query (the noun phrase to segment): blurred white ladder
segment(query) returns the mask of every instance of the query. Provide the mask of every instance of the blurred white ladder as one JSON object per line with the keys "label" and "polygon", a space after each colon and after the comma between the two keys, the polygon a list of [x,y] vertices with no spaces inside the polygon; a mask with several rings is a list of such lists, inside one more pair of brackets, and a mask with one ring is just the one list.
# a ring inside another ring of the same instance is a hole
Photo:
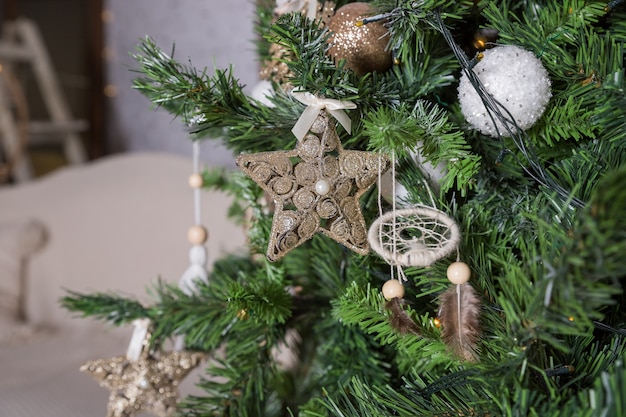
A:
{"label": "blurred white ladder", "polygon": [[[28,19],[20,18],[13,21],[3,22],[3,33],[0,39],[0,71],[4,67],[10,67],[14,64],[25,64],[30,65],[50,120],[36,121],[28,120],[28,145],[61,142],[66,160],[70,164],[81,164],[87,160],[86,152],[79,133],[88,129],[88,123],[84,120],[75,120],[72,116],[69,106],[65,98],[40,32],[35,24]],[[0,86],[0,143],[8,157],[16,156],[20,150],[20,143],[17,125],[5,84]],[[12,175],[17,183],[32,178],[32,168],[28,158],[22,157],[17,160]]]}

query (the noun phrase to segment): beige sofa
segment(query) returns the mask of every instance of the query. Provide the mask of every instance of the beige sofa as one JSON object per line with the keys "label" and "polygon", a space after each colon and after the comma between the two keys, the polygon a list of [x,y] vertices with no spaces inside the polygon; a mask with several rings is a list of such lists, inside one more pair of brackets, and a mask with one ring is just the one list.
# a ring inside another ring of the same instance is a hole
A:
{"label": "beige sofa", "polygon": [[[59,306],[59,299],[69,289],[82,292],[111,291],[131,295],[149,303],[146,289],[159,278],[176,283],[189,264],[189,245],[186,234],[193,221],[193,193],[186,183],[192,168],[191,160],[170,154],[148,153],[129,153],[104,158],[82,166],[64,168],[38,180],[16,186],[0,186],[0,417],[93,417],[106,415],[108,391],[77,369],[87,360],[125,354],[133,328],[114,329],[90,319],[78,319]],[[208,250],[210,260],[229,252],[245,251],[243,230],[225,219],[230,198],[222,193],[202,192],[203,222],[209,230]],[[185,380],[181,392],[193,391],[193,382],[197,375],[192,374]],[[20,314],[25,321],[17,320]]]}

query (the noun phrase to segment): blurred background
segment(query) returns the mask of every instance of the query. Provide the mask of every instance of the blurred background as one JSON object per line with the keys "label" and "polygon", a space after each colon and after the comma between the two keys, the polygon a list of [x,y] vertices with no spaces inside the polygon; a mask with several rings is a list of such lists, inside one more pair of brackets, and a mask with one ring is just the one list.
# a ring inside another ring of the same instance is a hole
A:
{"label": "blurred background", "polygon": [[[198,69],[233,68],[234,74],[251,94],[258,79],[254,26],[255,0],[0,0],[0,364],[0,416],[23,417],[80,417],[105,414],[108,392],[78,370],[87,359],[117,356],[125,350],[133,328],[111,329],[91,320],[78,320],[58,303],[68,288],[77,291],[111,291],[146,298],[146,288],[159,278],[174,284],[189,266],[188,228],[195,223],[195,193],[187,184],[193,170],[191,141],[182,121],[162,110],[152,108],[150,102],[132,87],[136,65],[131,55],[142,39],[149,35],[167,53],[175,46],[175,58]],[[244,246],[243,229],[226,220],[230,201],[224,193],[201,192],[203,223],[212,236],[206,244],[210,262]],[[216,141],[205,141],[200,148],[202,165],[234,167],[234,156]],[[189,390],[196,378],[189,378]]]}
{"label": "blurred background", "polygon": [[[150,36],[167,53],[175,46],[175,58],[198,68],[226,68],[232,64],[236,77],[251,90],[258,81],[258,64],[255,53],[253,20],[255,15],[253,0],[0,0],[2,35],[0,54],[3,114],[0,118],[0,161],[5,165],[14,165],[19,157],[35,178],[67,164],[93,160],[113,153],[144,151],[165,151],[190,156],[191,148],[183,123],[164,111],[152,108],[149,101],[132,88],[134,61],[130,55],[143,37]],[[213,165],[233,166],[233,156],[216,141],[211,141],[202,146],[202,160]],[[35,31],[42,50],[32,53],[33,46],[24,32]],[[65,137],[69,134],[79,137],[79,145],[68,151]],[[5,176],[5,182],[21,182],[14,166],[12,172]],[[64,114],[50,116],[51,107],[58,108],[65,102],[67,110]],[[48,67],[40,61],[47,53]],[[15,48],[27,51],[23,56],[16,52]],[[56,91],[45,83],[59,86]]]}

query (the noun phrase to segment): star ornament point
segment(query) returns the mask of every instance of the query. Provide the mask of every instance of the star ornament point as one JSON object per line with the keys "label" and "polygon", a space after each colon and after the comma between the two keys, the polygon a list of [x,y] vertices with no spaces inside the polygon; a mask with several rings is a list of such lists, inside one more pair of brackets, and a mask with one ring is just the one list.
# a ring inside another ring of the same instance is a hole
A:
{"label": "star ornament point", "polygon": [[102,386],[110,390],[107,417],[131,417],[143,411],[161,417],[170,417],[176,412],[179,393],[178,388],[180,382],[204,359],[205,354],[200,352],[175,351],[157,355],[148,354],[143,355],[136,361],[131,361],[124,355],[106,359],[98,359],[86,362],[79,370],[90,375]]}
{"label": "star ornament point", "polygon": [[243,172],[253,179],[274,201],[275,207],[272,228],[266,255],[271,262],[278,260],[319,232],[363,256],[369,252],[366,224],[359,203],[360,197],[377,181],[379,173],[386,171],[390,162],[385,156],[365,151],[344,150],[328,114],[322,111],[306,136],[298,142],[294,150],[242,154],[237,159],[237,164]]}

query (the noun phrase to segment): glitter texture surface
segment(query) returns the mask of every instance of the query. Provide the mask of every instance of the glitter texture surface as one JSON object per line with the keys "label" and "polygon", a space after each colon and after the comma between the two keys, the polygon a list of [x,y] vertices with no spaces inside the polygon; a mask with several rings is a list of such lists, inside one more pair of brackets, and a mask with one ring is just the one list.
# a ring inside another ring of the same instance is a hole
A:
{"label": "glitter texture surface", "polygon": [[177,408],[178,394],[178,386],[181,380],[202,361],[206,354],[198,352],[176,351],[153,356],[144,352],[138,361],[131,361],[125,356],[118,356],[108,359],[99,359],[88,362],[79,369],[92,376],[103,387],[108,388],[110,392],[107,417],[131,417],[141,412],[147,412],[162,417],[173,416]]}
{"label": "glitter texture surface", "polygon": [[357,26],[357,22],[374,14],[369,3],[357,2],[347,4],[337,10],[335,14],[330,20],[328,27],[332,34],[329,40],[330,47],[328,52],[337,62],[342,59],[346,60],[346,68],[353,70],[356,74],[363,75],[370,72],[384,72],[392,66],[392,53],[386,48],[389,40],[389,34],[382,21],[374,22]]}
{"label": "glitter texture surface", "polygon": [[[523,130],[532,127],[542,115],[551,97],[551,83],[546,70],[539,59],[532,53],[516,46],[506,45],[484,51],[484,56],[473,69],[489,93],[510,112],[518,126]],[[487,135],[497,137],[497,131],[478,94],[464,73],[461,78],[458,90],[461,109],[466,119],[474,128]],[[495,119],[501,135],[506,136],[510,135],[499,120]]]}
{"label": "glitter texture surface", "polygon": [[[270,261],[276,261],[309,239],[315,234],[320,232],[360,254],[367,254],[369,250],[366,225],[359,204],[359,199],[377,180],[379,168],[384,172],[389,166],[389,160],[384,156],[368,152],[343,150],[330,116],[326,111],[322,111],[307,134],[296,146],[295,150],[240,155],[237,159],[238,166],[259,185],[275,201],[275,209],[267,256]],[[323,180],[329,189],[321,193],[315,187]]]}

